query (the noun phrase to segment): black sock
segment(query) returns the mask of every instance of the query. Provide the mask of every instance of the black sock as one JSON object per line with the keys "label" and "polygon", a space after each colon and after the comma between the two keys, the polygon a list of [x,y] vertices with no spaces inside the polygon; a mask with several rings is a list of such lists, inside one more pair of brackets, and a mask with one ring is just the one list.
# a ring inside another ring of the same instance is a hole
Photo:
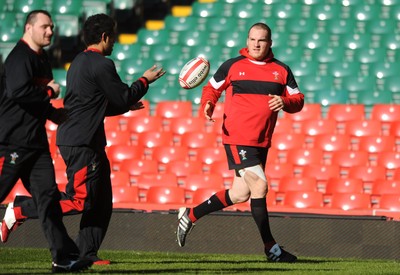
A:
{"label": "black sock", "polygon": [[251,204],[250,202],[252,216],[258,228],[264,244],[268,244],[275,243],[275,241],[272,235],[269,224],[268,211],[267,212],[266,198],[258,198],[256,199],[251,199]]}
{"label": "black sock", "polygon": [[[228,190],[223,190],[218,192],[213,195],[207,200],[192,209],[193,213],[193,215],[196,219],[196,220],[199,219],[204,216],[212,212],[214,212],[220,210],[233,204],[229,196]],[[194,222],[195,220],[192,220]]]}

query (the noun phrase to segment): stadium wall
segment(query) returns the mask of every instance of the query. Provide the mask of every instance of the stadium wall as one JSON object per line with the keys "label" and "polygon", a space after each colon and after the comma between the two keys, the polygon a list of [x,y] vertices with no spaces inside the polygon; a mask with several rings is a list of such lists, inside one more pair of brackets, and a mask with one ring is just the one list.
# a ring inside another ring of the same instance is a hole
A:
{"label": "stadium wall", "polygon": [[[175,240],[175,232],[177,224],[177,213],[148,213],[114,210],[108,233],[101,249],[116,250],[203,253],[252,254],[263,255],[263,249],[259,235],[250,213],[246,212],[238,214],[234,213],[220,212],[209,215],[199,220],[189,236],[185,247],[179,247]],[[319,257],[378,259],[399,259],[400,253],[400,223],[396,221],[388,221],[382,217],[341,216],[299,215],[280,213],[272,213],[270,218],[272,230],[276,240],[288,250],[299,256]],[[2,247],[36,247],[45,248],[47,244],[41,231],[37,220],[29,220],[14,232],[6,244],[1,244]],[[64,221],[72,237],[76,236],[79,227],[80,215],[74,216],[65,216]],[[1,208],[0,214],[3,218],[5,208]]]}

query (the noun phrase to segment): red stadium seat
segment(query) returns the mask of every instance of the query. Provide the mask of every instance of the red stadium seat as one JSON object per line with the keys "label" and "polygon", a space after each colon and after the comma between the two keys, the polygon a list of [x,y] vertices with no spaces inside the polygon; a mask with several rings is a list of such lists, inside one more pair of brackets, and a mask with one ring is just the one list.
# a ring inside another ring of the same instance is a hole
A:
{"label": "red stadium seat", "polygon": [[288,207],[301,208],[322,208],[324,204],[323,197],[322,193],[315,191],[287,191],[284,196],[283,205]]}
{"label": "red stadium seat", "polygon": [[314,137],[313,148],[321,149],[325,152],[331,152],[343,150],[347,150],[351,149],[350,136],[343,134],[321,134],[323,135],[318,135]]}
{"label": "red stadium seat", "polygon": [[288,191],[317,191],[317,183],[315,178],[311,177],[282,177],[280,181],[278,188],[278,191],[282,193],[286,193]]}
{"label": "red stadium seat", "polygon": [[323,165],[312,164],[304,167],[301,175],[304,177],[315,177],[317,184],[318,190],[325,190],[327,181],[331,178],[340,177],[341,177],[339,164],[338,166],[337,164]]}
{"label": "red stadium seat", "polygon": [[343,151],[339,151],[333,152],[332,157],[331,163],[334,164],[338,165],[343,168],[347,168],[347,172],[350,167],[357,166],[367,166],[369,165],[369,161],[368,152],[364,151],[355,151],[345,150]]}
{"label": "red stadium seat", "polygon": [[136,146],[128,145],[114,145],[107,148],[106,149],[107,154],[112,164],[112,168],[115,170],[119,170],[119,165],[123,160],[128,159],[143,159],[144,157],[144,149],[140,147]]}
{"label": "red stadium seat", "polygon": [[351,178],[329,178],[327,182],[326,187],[325,194],[329,194],[331,195],[337,193],[363,193],[364,191],[363,182],[361,179]]}
{"label": "red stadium seat", "polygon": [[146,157],[151,157],[153,152],[154,148],[162,146],[173,146],[173,135],[171,132],[149,131],[147,132],[143,132],[138,134],[137,146],[145,148],[144,149],[144,153]]}
{"label": "red stadium seat", "polygon": [[130,176],[128,172],[126,171],[112,171],[110,178],[113,186],[130,186]]}
{"label": "red stadium seat", "polygon": [[284,118],[288,118],[292,120],[293,121],[299,122],[300,121],[304,121],[312,119],[321,119],[322,117],[322,112],[321,105],[319,104],[313,103],[315,104],[305,104],[303,108],[300,112],[294,113],[293,114],[284,112],[283,115]]}
{"label": "red stadium seat", "polygon": [[294,128],[293,121],[289,118],[278,118],[274,130],[274,135],[284,133],[289,134],[294,132]]}
{"label": "red stadium seat", "polygon": [[185,192],[183,188],[177,187],[155,186],[151,186],[147,192],[146,198],[146,202],[149,203],[155,204],[154,209],[164,209],[166,208],[159,206],[165,204],[169,204],[171,208],[169,209],[177,209],[182,206],[185,202]]}
{"label": "red stadium seat", "polygon": [[393,171],[393,179],[398,180],[400,180],[400,168],[395,168]]}
{"label": "red stadium seat", "polygon": [[130,117],[127,121],[127,130],[133,134],[136,134],[149,131],[161,131],[163,128],[163,120],[161,117],[151,116],[137,116],[133,117]]}
{"label": "red stadium seat", "polygon": [[386,168],[387,170],[391,170],[395,169],[400,168],[400,153],[398,152],[382,152],[377,155],[377,165]]}
{"label": "red stadium seat", "polygon": [[206,130],[207,132],[211,132],[219,134],[222,134],[222,132],[223,118],[214,118],[214,121],[207,121],[206,124]]}
{"label": "red stadium seat", "polygon": [[375,135],[373,136],[364,136],[359,138],[359,150],[368,151],[366,152],[373,153],[377,153],[393,151],[395,150],[395,138],[392,136],[381,136]]}
{"label": "red stadium seat", "polygon": [[400,194],[400,180],[394,180],[378,179],[373,182],[372,189],[371,193],[374,195],[393,194]]}
{"label": "red stadium seat", "polygon": [[293,164],[287,163],[267,163],[265,169],[265,173],[267,177],[268,183],[270,187],[270,189],[277,190],[279,185],[280,180],[284,177],[294,177],[294,168]]}
{"label": "red stadium seat", "polygon": [[363,104],[332,104],[329,108],[327,113],[327,117],[328,119],[332,119],[336,121],[341,123],[352,120],[364,120],[365,118],[365,108]]}
{"label": "red stadium seat", "polygon": [[173,136],[171,132],[150,131],[146,131],[148,132],[143,132],[138,134],[138,145],[141,146],[148,148],[152,148],[160,146],[172,146],[173,144]]}
{"label": "red stadium seat", "polygon": [[382,180],[386,179],[386,169],[382,166],[353,166],[355,167],[350,167],[348,171],[348,177],[351,178],[361,179],[363,181],[364,185],[364,189],[369,189],[369,192],[370,191],[372,187],[372,183],[377,180]]}
{"label": "red stadium seat", "polygon": [[106,132],[106,134],[107,146],[120,145],[130,145],[131,143],[131,136],[130,132],[126,131],[116,130],[110,130]]}
{"label": "red stadium seat", "polygon": [[310,149],[306,149],[300,148],[302,149],[295,149],[289,150],[288,154],[287,155],[287,162],[296,166],[306,166],[312,164],[323,164],[323,151],[320,149],[316,149],[314,148]]}
{"label": "red stadium seat", "polygon": [[379,202],[379,208],[382,209],[386,209],[392,211],[400,211],[400,194],[384,194],[380,197]]}
{"label": "red stadium seat", "polygon": [[290,133],[286,132],[288,133],[274,133],[271,143],[271,147],[275,148],[280,151],[286,151],[291,149],[304,148],[305,146],[306,139],[305,134],[301,133]]}
{"label": "red stadium seat", "polygon": [[334,193],[331,198],[330,205],[331,208],[335,208],[345,210],[345,211],[350,210],[360,210],[367,209],[371,208],[371,199],[369,194],[361,193]]}
{"label": "red stadium seat", "polygon": [[181,135],[180,140],[180,146],[186,147],[190,149],[204,148],[207,147],[215,147],[218,145],[217,142],[217,134],[215,133],[208,133],[203,131],[201,132],[187,132]]}
{"label": "red stadium seat", "polygon": [[308,136],[312,137],[317,135],[326,134],[335,134],[337,131],[337,124],[335,120],[329,119],[311,119],[309,120],[303,121],[300,126],[300,132]]}
{"label": "red stadium seat", "polygon": [[178,177],[178,181],[183,184],[183,183],[187,176],[194,174],[201,173],[203,170],[203,164],[197,161],[183,160],[172,160],[165,164],[165,173],[173,173]]}
{"label": "red stadium seat", "polygon": [[372,136],[381,135],[382,133],[382,126],[380,121],[376,120],[353,120],[345,122],[344,127],[344,133],[352,137],[357,138],[364,136]]}
{"label": "red stadium seat", "polygon": [[165,119],[168,119],[176,117],[192,117],[192,105],[191,101],[165,101],[157,103],[157,104],[155,108],[155,116],[157,116],[161,117]]}
{"label": "red stadium seat", "polygon": [[217,174],[221,175],[224,179],[230,181],[232,180],[234,176],[234,172],[233,170],[229,170],[228,163],[225,161],[218,161],[211,163],[209,166],[209,171],[207,171],[211,174]]}
{"label": "red stadium seat", "polygon": [[122,203],[120,202],[127,203],[135,203],[139,202],[139,190],[137,186],[114,186],[112,187],[113,197],[113,203]]}
{"label": "red stadium seat", "polygon": [[206,128],[206,119],[203,117],[175,117],[170,119],[169,120],[169,131],[170,131],[175,135],[181,135],[188,132],[205,132]]}
{"label": "red stadium seat", "polygon": [[268,151],[267,159],[267,163],[286,163],[286,158],[281,159],[279,153],[279,151],[275,148],[269,148]]}
{"label": "red stadium seat", "polygon": [[[151,158],[159,163],[164,165],[170,162],[170,161],[179,160],[183,161],[188,160],[189,160],[189,152],[188,148],[180,146],[159,146],[154,148],[152,154],[151,153]],[[164,169],[166,168],[162,168],[160,169]]]}
{"label": "red stadium seat", "polygon": [[130,182],[133,183],[137,182],[137,178],[142,174],[158,174],[159,172],[158,162],[156,160],[144,159],[123,159],[119,166],[119,170],[123,172],[127,172],[128,173],[130,178]]}
{"label": "red stadium seat", "polygon": [[142,173],[144,174],[139,175],[136,183],[140,190],[147,190],[152,187],[154,186],[173,187],[177,187],[178,183],[176,175],[171,173],[155,174],[148,174]]}
{"label": "red stadium seat", "polygon": [[106,117],[104,120],[104,126],[106,133],[109,131],[118,131],[122,130],[121,116],[112,116],[110,117]]}
{"label": "red stadium seat", "polygon": [[192,192],[200,188],[213,188],[224,189],[224,185],[223,178],[221,175],[217,174],[193,174],[188,176],[187,175],[184,187],[186,191],[190,191]]}
{"label": "red stadium seat", "polygon": [[196,160],[204,164],[209,165],[214,162],[219,161],[227,161],[227,159],[225,151],[223,147],[217,147],[213,148],[209,147],[205,147],[203,148],[198,148],[196,151]]}
{"label": "red stadium seat", "polygon": [[389,124],[389,133],[391,136],[395,136],[398,140],[400,137],[400,120],[398,121],[394,121]]}
{"label": "red stadium seat", "polygon": [[267,163],[265,168],[265,172],[268,178],[273,179],[280,179],[283,177],[287,176],[292,177],[294,176],[293,169],[293,165],[289,163]]}
{"label": "red stadium seat", "polygon": [[382,122],[384,124],[391,122],[399,121],[400,119],[398,114],[400,113],[400,105],[396,104],[374,104],[372,108],[371,115],[371,119],[377,120]]}

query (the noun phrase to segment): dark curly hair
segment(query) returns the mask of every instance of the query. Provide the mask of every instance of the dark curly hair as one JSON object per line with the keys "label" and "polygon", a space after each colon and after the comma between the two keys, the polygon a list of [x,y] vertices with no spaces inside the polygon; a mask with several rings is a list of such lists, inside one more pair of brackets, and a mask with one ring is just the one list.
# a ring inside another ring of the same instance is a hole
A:
{"label": "dark curly hair", "polygon": [[105,33],[106,37],[114,37],[115,35],[116,21],[111,17],[105,14],[96,14],[87,18],[84,24],[83,29],[83,38],[86,46],[97,44],[101,41],[103,33]]}

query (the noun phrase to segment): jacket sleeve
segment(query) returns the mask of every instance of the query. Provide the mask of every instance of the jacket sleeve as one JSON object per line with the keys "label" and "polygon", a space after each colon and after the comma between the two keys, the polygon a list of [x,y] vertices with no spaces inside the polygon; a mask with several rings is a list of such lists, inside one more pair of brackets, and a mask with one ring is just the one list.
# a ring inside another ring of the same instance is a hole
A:
{"label": "jacket sleeve", "polygon": [[297,83],[291,70],[288,67],[287,76],[286,86],[285,89],[284,94],[282,97],[283,103],[284,101],[284,106],[283,111],[290,113],[294,113],[299,112],[301,111],[304,105],[304,94],[302,94],[298,87]]}
{"label": "jacket sleeve", "polygon": [[131,109],[129,108],[136,103],[147,93],[148,87],[144,82],[139,79],[131,84],[131,86],[126,85],[128,84],[123,83],[116,70],[114,63],[110,60],[105,58],[105,62],[104,66],[98,66],[98,70],[96,74],[96,79],[99,84],[98,86],[102,88],[108,102],[105,116],[110,116],[119,115],[127,112]]}
{"label": "jacket sleeve", "polygon": [[285,108],[284,106],[283,111],[290,113],[294,113],[299,112],[301,111],[304,105],[304,95],[300,92],[297,93],[292,95],[282,97],[284,104]]}
{"label": "jacket sleeve", "polygon": [[229,82],[227,80],[227,76],[229,69],[230,65],[228,62],[224,62],[218,69],[215,73],[213,77],[211,77],[207,84],[203,87],[201,101],[201,110],[204,110],[205,106],[208,101],[210,101],[213,107],[215,106],[221,96],[222,92],[229,86]]}
{"label": "jacket sleeve", "polygon": [[35,79],[32,65],[28,57],[18,54],[10,55],[10,56],[5,65],[5,93],[8,98],[16,102],[22,103],[45,102],[50,100],[47,84],[52,79]]}

